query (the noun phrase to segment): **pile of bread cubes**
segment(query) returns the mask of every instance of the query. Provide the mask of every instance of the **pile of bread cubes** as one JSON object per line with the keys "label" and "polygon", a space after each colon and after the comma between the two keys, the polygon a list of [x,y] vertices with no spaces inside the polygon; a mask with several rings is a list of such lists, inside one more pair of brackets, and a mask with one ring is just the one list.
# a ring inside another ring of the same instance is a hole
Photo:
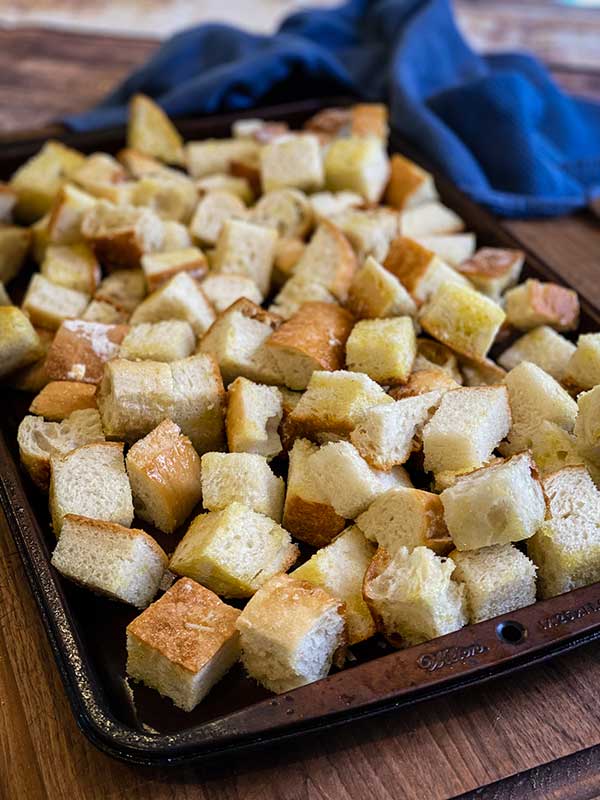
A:
{"label": "pile of bread cubes", "polygon": [[[0,188],[0,279],[10,283],[29,256],[38,264],[18,307],[2,287],[0,314],[0,371],[6,384],[35,395],[17,433],[22,463],[39,489],[47,492],[56,544],[51,563],[67,579],[142,610],[127,628],[127,672],[190,711],[239,658],[250,677],[278,694],[316,680],[345,663],[353,646],[381,633],[395,646],[408,647],[600,579],[600,333],[583,334],[574,343],[562,334],[578,328],[579,302],[573,290],[532,279],[519,283],[524,255],[519,251],[477,247],[458,215],[440,203],[432,176],[401,155],[387,156],[387,110],[378,104],[324,110],[295,132],[285,124],[246,119],[234,124],[231,139],[183,142],[171,122],[151,100],[139,95],[132,101],[127,146],[116,155],[83,154],[51,140]],[[168,556],[155,540],[156,530],[171,536]]]}

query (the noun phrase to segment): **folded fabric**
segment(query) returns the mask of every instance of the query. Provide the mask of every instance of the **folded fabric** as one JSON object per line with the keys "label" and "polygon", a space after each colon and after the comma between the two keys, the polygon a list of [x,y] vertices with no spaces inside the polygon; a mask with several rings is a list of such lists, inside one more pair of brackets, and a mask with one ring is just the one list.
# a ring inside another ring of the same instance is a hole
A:
{"label": "folded fabric", "polygon": [[273,36],[254,35],[223,25],[207,24],[179,33],[163,45],[145,66],[137,70],[92,111],[67,117],[65,123],[75,130],[84,131],[122,124],[126,121],[128,99],[138,91],[155,98],[171,116],[211,113],[249,108],[274,102],[344,93],[389,104],[393,129],[418,146],[429,162],[444,172],[471,197],[505,216],[545,216],[562,214],[581,207],[600,195],[600,105],[570,96],[557,87],[542,64],[524,54],[478,55],[468,46],[458,30],[448,0],[352,0],[339,8],[301,11],[288,17]]}

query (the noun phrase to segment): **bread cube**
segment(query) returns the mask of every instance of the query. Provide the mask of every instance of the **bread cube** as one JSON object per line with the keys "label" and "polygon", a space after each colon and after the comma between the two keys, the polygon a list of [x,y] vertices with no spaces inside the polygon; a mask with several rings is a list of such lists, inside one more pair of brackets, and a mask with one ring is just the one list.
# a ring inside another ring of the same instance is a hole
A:
{"label": "bread cube", "polygon": [[285,488],[285,484],[282,478],[276,477],[270,468],[264,456],[250,453],[224,453],[210,452],[202,455],[202,494],[204,507],[210,511],[219,511],[234,503],[241,503],[247,508],[269,517],[280,523],[282,518]]}
{"label": "bread cube", "polygon": [[52,556],[51,563],[63,576],[92,591],[140,608],[147,607],[158,591],[168,560],[166,555],[154,539],[142,530],[129,528],[115,523],[92,519],[68,513],[63,520],[61,534]]}
{"label": "bread cube", "polygon": [[434,338],[446,344],[454,350],[467,357],[480,360],[485,358],[505,318],[505,313],[499,305],[473,289],[451,283],[444,283],[436,291],[420,313],[419,321],[424,330]]}
{"label": "bread cube", "polygon": [[289,319],[306,303],[313,302],[337,304],[337,298],[321,283],[308,277],[293,275],[284,284],[282,288],[276,296],[273,303],[269,306],[269,310],[284,319]]}
{"label": "bread cube", "polygon": [[128,330],[127,325],[107,325],[100,323],[77,320],[64,320],[59,328],[47,354],[46,369],[51,380],[66,380],[97,384],[102,380],[105,364],[119,354],[120,346]]}
{"label": "bread cube", "polygon": [[34,273],[30,281],[22,304],[23,310],[27,312],[33,324],[53,330],[59,328],[64,320],[80,317],[89,302],[89,295],[79,291],[55,284],[40,273]]}
{"label": "bread cube", "polygon": [[258,306],[263,300],[263,296],[254,281],[245,276],[229,274],[209,274],[201,283],[202,291],[219,314],[240,299],[245,298]]}
{"label": "bread cube", "polygon": [[345,527],[345,519],[336,513],[321,487],[316,480],[309,466],[311,456],[318,451],[318,446],[305,439],[296,439],[289,455],[289,465],[287,487],[283,516],[283,526],[298,539],[316,547],[320,547],[332,541]]}
{"label": "bread cube", "polygon": [[131,325],[137,325],[141,323],[151,323],[176,319],[188,322],[191,326],[196,336],[202,336],[210,327],[215,319],[215,312],[200,287],[187,272],[178,272],[139,304],[135,309],[130,319]]}
{"label": "bread cube", "polygon": [[559,331],[563,331],[576,329],[579,318],[579,300],[576,292],[553,283],[544,283],[534,279],[528,280],[505,293],[507,322],[516,328],[524,331],[543,325],[547,325]]}
{"label": "bread cube", "polygon": [[436,367],[437,368],[423,369],[412,373],[408,380],[405,384],[392,387],[389,391],[389,395],[395,400],[403,399],[413,397],[432,392],[437,392],[444,393],[461,387],[447,372]]}
{"label": "bread cube", "polygon": [[[568,466],[583,465],[584,461],[583,453],[586,449],[580,440],[553,422],[543,421],[531,437],[531,454],[542,477]],[[577,418],[575,431],[577,431],[577,425],[582,416],[581,409]]]}
{"label": "bread cube", "polygon": [[[48,223],[50,216],[50,211],[27,229],[19,229],[22,230],[28,230],[30,234],[30,251],[33,259],[37,264],[41,264],[45,255],[45,251],[49,243],[48,230]],[[0,226],[0,231],[4,229],[9,226]]]}
{"label": "bread cube", "polygon": [[263,192],[267,193],[288,187],[292,187],[305,191],[314,191],[322,188],[324,180],[323,163],[318,139],[310,134],[302,134],[279,139],[265,145],[260,151],[260,173]]}
{"label": "bread cube", "polygon": [[368,209],[348,209],[333,215],[328,219],[343,232],[355,250],[361,264],[368,255],[382,262],[386,257],[392,240],[398,237],[400,232],[399,225],[400,221],[398,213],[386,207],[377,207]]}
{"label": "bread cube", "polygon": [[476,240],[475,233],[458,233],[449,235],[437,234],[416,237],[415,241],[423,247],[433,252],[445,263],[456,269],[465,261],[471,258],[475,254]]}
{"label": "bread cube", "polygon": [[453,211],[437,201],[429,201],[412,208],[408,208],[402,211],[400,224],[402,235],[413,239],[424,236],[433,235],[449,235],[461,232],[465,227],[463,220]]}
{"label": "bread cube", "polygon": [[194,238],[204,245],[215,246],[217,243],[225,222],[233,219],[242,220],[247,217],[247,210],[244,202],[239,196],[227,191],[210,191],[201,198],[196,208],[190,223],[190,230]]}
{"label": "bread cube", "polygon": [[416,353],[416,337],[411,317],[398,317],[387,319],[363,320],[354,326],[346,344],[346,367],[351,371],[364,373],[374,380],[386,385],[405,382],[411,373]]}
{"label": "bread cube", "polygon": [[[413,368],[414,372],[425,370],[437,369],[446,373],[451,377],[459,384],[463,382],[463,377],[456,354],[447,346],[434,340],[422,337],[417,338],[417,354]],[[476,362],[479,366],[484,362]],[[502,371],[503,375],[507,374]]]}
{"label": "bread cube", "polygon": [[247,205],[251,204],[254,199],[254,193],[247,179],[223,173],[217,173],[202,178],[196,181],[196,187],[198,194],[202,197],[210,192],[226,192],[237,196]]}
{"label": "bread cube", "polygon": [[132,490],[134,506],[137,515],[165,533],[172,533],[185,521],[202,496],[200,459],[188,438],[181,434],[180,428],[169,419],[165,419],[145,437],[134,444],[127,453],[126,465]]}
{"label": "bread cube", "polygon": [[50,245],[47,249],[41,267],[41,272],[48,280],[57,285],[66,287],[83,293],[90,296],[95,292],[101,277],[99,265],[95,256],[89,247],[82,243],[70,245]]}
{"label": "bread cube", "polygon": [[50,208],[61,187],[85,161],[85,155],[56,141],[48,140],[38,153],[26,161],[12,176],[10,186],[17,194],[16,217],[26,222],[32,222],[43,216]]}
{"label": "bread cube", "polygon": [[143,254],[159,251],[162,247],[164,238],[164,226],[162,221],[151,209],[128,206],[115,206],[105,201],[101,201],[84,214],[81,225],[82,236],[89,242],[101,264],[116,268],[139,268]]}
{"label": "bread cube", "polygon": [[73,410],[62,422],[47,422],[41,417],[25,415],[19,426],[17,436],[21,461],[35,484],[44,491],[48,490],[50,478],[50,461],[52,456],[63,456],[81,446],[104,441],[104,435],[99,414],[96,409]]}
{"label": "bread cube", "polygon": [[546,506],[543,491],[530,453],[521,453],[508,459],[477,470],[463,477],[453,486],[444,490],[440,495],[444,508],[446,523],[457,550],[475,550],[481,547],[523,540],[532,536],[544,521]]}
{"label": "bread cube", "polygon": [[249,223],[245,221],[234,219],[228,219],[224,224],[218,240],[214,260],[213,268],[216,273],[235,274],[245,275],[254,281],[264,296],[269,289],[277,238],[277,234],[274,230]]}
{"label": "bread cube", "polygon": [[561,381],[566,372],[567,365],[576,349],[572,343],[551,328],[545,325],[533,329],[521,337],[499,357],[499,363],[509,371],[524,361],[534,363],[545,371],[558,381]]}
{"label": "bread cube", "polygon": [[192,327],[188,322],[172,319],[154,323],[142,323],[131,328],[122,342],[119,354],[121,358],[133,360],[146,360],[170,362],[188,357],[193,353],[196,341]]}
{"label": "bread cube", "polygon": [[189,579],[183,578],[178,581],[163,595],[127,626],[127,674],[171,699],[175,705],[186,711],[192,711],[239,658],[239,635],[235,627],[239,611],[222,602],[214,593]]}
{"label": "bread cube", "polygon": [[149,254],[142,256],[141,263],[149,292],[153,292],[175,275],[184,272],[194,279],[202,279],[207,272],[208,267],[205,255],[198,248],[191,247],[185,249]]}
{"label": "bread cube", "polygon": [[25,261],[32,239],[32,234],[30,229],[24,228],[14,225],[8,225],[0,224],[0,280],[5,283],[11,281],[20,271]]}
{"label": "bread cube", "polygon": [[518,282],[524,262],[525,257],[523,251],[497,248],[481,248],[472,256],[457,266],[458,271],[470,280],[473,285],[480,291],[497,300],[505,290]]}
{"label": "bread cube", "polygon": [[20,309],[15,306],[0,306],[0,376],[4,376],[39,359],[43,354],[42,344],[38,335],[26,314]]}
{"label": "bread cube", "polygon": [[[49,502],[53,529],[57,537],[60,535],[65,515],[74,514],[93,519],[116,523],[130,528],[133,518],[133,506],[131,489],[125,467],[123,453],[123,443],[101,441],[80,446],[65,455],[51,455],[50,462],[51,468]],[[74,412],[80,414],[91,414],[94,412]]]}
{"label": "bread cube", "polygon": [[428,202],[437,200],[438,196],[434,181],[433,176],[414,162],[397,153],[390,158],[390,176],[385,197],[386,203],[394,208],[401,209],[418,206]]}
{"label": "bread cube", "polygon": [[258,384],[240,376],[229,385],[226,424],[226,431],[229,450],[233,453],[253,453],[270,459],[281,453],[282,445],[278,430],[283,414],[282,396],[280,390],[276,387]]}
{"label": "bread cube", "polygon": [[430,299],[443,283],[453,283],[461,287],[470,287],[469,282],[456,271],[443,262],[437,255],[411,239],[401,236],[392,241],[384,263],[385,268],[399,279],[417,304],[420,305]]}
{"label": "bread cube", "polygon": [[275,229],[280,238],[296,238],[301,239],[307,235],[313,226],[313,216],[312,207],[308,198],[303,192],[292,188],[281,188],[273,191],[269,191],[260,198],[250,212],[249,219],[254,224]]}
{"label": "bread cube", "polygon": [[259,143],[251,140],[229,139],[208,139],[201,141],[188,141],[184,148],[187,171],[193,178],[200,178],[213,174],[229,173],[233,161],[243,162],[254,159],[258,154],[260,149]]}
{"label": "bread cube", "polygon": [[565,384],[577,390],[584,390],[591,389],[600,383],[600,333],[580,334],[577,340],[576,350],[571,356],[566,366],[563,377]]}
{"label": "bread cube", "polygon": [[291,573],[290,577],[323,587],[330,595],[345,603],[348,641],[349,645],[356,644],[369,638],[375,634],[375,624],[362,595],[362,587],[364,576],[375,551],[374,546],[368,542],[357,526],[351,526],[338,536],[329,544],[319,550],[307,561]]}
{"label": "bread cube", "polygon": [[174,220],[163,220],[163,226],[164,234],[161,252],[168,252],[174,250],[179,250],[191,247],[193,243],[188,227]]}
{"label": "bread cube", "polygon": [[128,312],[118,309],[106,301],[91,300],[89,304],[81,316],[81,319],[90,322],[99,322],[105,324],[123,324],[127,322],[130,316]]}
{"label": "bread cube", "polygon": [[319,223],[326,219],[330,219],[335,215],[351,208],[358,208],[364,206],[364,200],[358,193],[344,191],[335,193],[325,191],[313,193],[308,197],[314,214],[315,221]]}
{"label": "bread cube", "polygon": [[544,421],[552,422],[569,432],[573,432],[577,411],[577,404],[561,386],[546,372],[534,364],[524,361],[507,374],[505,381],[509,394],[509,399],[512,415],[512,425],[508,438],[508,443],[501,448],[504,454],[515,453],[530,447],[535,433]]}
{"label": "bread cube", "polygon": [[127,180],[127,173],[123,166],[111,155],[101,152],[97,152],[87,156],[80,168],[73,175],[73,180],[89,194],[98,198],[102,198],[118,205],[128,204],[130,200],[131,189],[135,185]]}
{"label": "bread cube", "polygon": [[0,223],[10,223],[12,219],[12,213],[17,201],[17,192],[10,186],[6,183],[0,181]]}
{"label": "bread cube", "polygon": [[[46,356],[55,335],[54,331],[34,327],[33,332],[38,336],[37,355],[25,365],[10,373],[6,383],[12,387],[24,392],[37,393],[49,382],[50,378],[46,369]],[[8,347],[9,338],[2,339],[3,326],[2,322],[3,314],[0,308],[0,340],[7,348],[5,353],[14,352],[15,341]],[[26,315],[22,317],[27,320],[27,329],[29,330],[29,321]],[[3,359],[0,355],[0,362],[4,365]],[[2,345],[0,345],[0,354],[2,355]],[[5,308],[14,308],[14,306],[8,306]]]}
{"label": "bread cube", "polygon": [[276,246],[274,264],[271,280],[271,289],[279,289],[293,274],[296,266],[306,249],[307,245],[302,239],[294,238],[281,238],[280,236]]}
{"label": "bread cube", "polygon": [[368,256],[362,265],[355,274],[348,292],[347,307],[354,316],[359,319],[368,319],[405,316],[416,317],[416,306],[414,301],[398,278],[375,260],[372,256]]}
{"label": "bread cube", "polygon": [[256,304],[245,298],[241,298],[220,314],[210,329],[202,338],[198,347],[199,351],[213,355],[219,366],[226,385],[241,375],[253,381],[271,384],[282,383],[282,377],[270,349],[266,347],[266,342],[282,321],[278,316],[265,311]]}
{"label": "bread cube", "polygon": [[375,204],[381,199],[390,175],[390,163],[383,143],[374,137],[364,138],[352,136],[348,138],[338,139],[332,142],[326,152],[324,162],[326,187],[332,191],[350,190],[359,194],[369,203]]}
{"label": "bread cube", "polygon": [[135,94],[130,102],[127,135],[127,145],[131,148],[170,164],[182,165],[184,161],[183,146],[183,139],[173,124],[162,109],[148,97],[142,94]]}
{"label": "bread cube", "polygon": [[594,463],[600,463],[600,388],[597,386],[589,391],[581,393],[577,399],[577,407],[578,411],[574,425],[574,432],[578,451],[584,456]]}
{"label": "bread cube", "polygon": [[388,126],[388,109],[386,105],[373,103],[363,103],[352,106],[351,129],[352,136],[363,137],[377,137],[383,144],[387,144],[389,131]]}
{"label": "bread cube", "polygon": [[240,638],[242,663],[249,675],[271,691],[280,694],[326,677],[336,654],[346,644],[345,613],[344,604],[320,587],[285,575],[278,575],[259,590],[246,606],[237,621]]}
{"label": "bread cube", "polygon": [[450,555],[456,566],[452,579],[464,584],[469,622],[473,624],[511,612],[534,603],[536,599],[536,566],[512,544],[501,544],[470,551],[453,551]]}
{"label": "bread cube", "polygon": [[72,184],[66,183],[59,191],[50,210],[47,222],[46,231],[48,242],[58,245],[69,245],[81,243],[82,239],[81,226],[84,214],[98,203],[97,198]]}
{"label": "bread cube", "polygon": [[239,502],[235,502],[220,510],[201,514],[195,518],[173,554],[169,567],[173,572],[196,580],[222,596],[243,598],[251,596],[274,575],[287,570],[298,558],[298,549],[291,541],[290,535],[271,518],[252,510]]}
{"label": "bread cube", "polygon": [[87,409],[97,409],[96,398],[96,386],[82,382],[68,381],[51,381],[36,395],[29,408],[30,413],[41,416],[48,420],[61,421],[75,411]]}
{"label": "bread cube", "polygon": [[401,546],[392,557],[383,547],[379,549],[366,573],[363,586],[364,596],[379,629],[393,646],[402,647],[418,644],[462,628],[468,621],[464,586],[451,579],[455,566],[452,560],[439,558],[429,547],[417,547],[411,551]]}
{"label": "bread cube", "polygon": [[464,385],[468,387],[493,386],[502,383],[506,377],[507,371],[494,362],[492,359],[487,358],[480,360],[472,360],[462,357],[460,369]]}
{"label": "bread cube", "polygon": [[301,306],[298,312],[276,330],[267,341],[267,347],[274,358],[286,386],[296,390],[305,389],[314,371],[319,370],[335,371],[344,366],[344,347],[352,329],[354,321],[351,313],[334,304],[310,302]]}
{"label": "bread cube", "polygon": [[511,428],[511,410],[508,391],[505,386],[461,388],[445,393],[435,413],[423,430],[424,467],[426,471],[441,472],[446,470],[461,471],[477,468],[487,460],[498,445],[508,434]]}
{"label": "bread cube", "polygon": [[542,483],[548,502],[550,519],[546,520],[527,544],[528,554],[538,568],[538,591],[541,598],[551,597],[600,581],[600,494],[585,467],[581,466],[571,466],[560,470],[546,477]]}
{"label": "bread cube", "polygon": [[119,309],[131,313],[146,295],[146,283],[144,274],[142,270],[124,269],[126,270],[116,270],[102,280],[94,296],[98,302],[107,302]]}

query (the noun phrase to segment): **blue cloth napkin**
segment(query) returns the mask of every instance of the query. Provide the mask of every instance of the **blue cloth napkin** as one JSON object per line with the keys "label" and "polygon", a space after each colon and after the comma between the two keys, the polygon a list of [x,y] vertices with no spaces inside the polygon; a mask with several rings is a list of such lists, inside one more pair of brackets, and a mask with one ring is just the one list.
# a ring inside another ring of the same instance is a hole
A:
{"label": "blue cloth napkin", "polygon": [[581,207],[600,194],[600,105],[570,96],[558,88],[538,60],[523,54],[478,55],[468,46],[456,26],[448,0],[351,0],[339,8],[306,10],[290,15],[273,36],[254,35],[221,24],[204,24],[175,35],[95,109],[64,120],[73,130],[84,131],[125,123],[127,100],[138,91],[154,97],[171,116],[214,113],[218,111],[244,109],[271,102],[348,93],[373,101],[385,101],[390,107],[392,124],[400,134],[418,145],[428,159],[474,199],[504,216],[546,216],[562,214]]}

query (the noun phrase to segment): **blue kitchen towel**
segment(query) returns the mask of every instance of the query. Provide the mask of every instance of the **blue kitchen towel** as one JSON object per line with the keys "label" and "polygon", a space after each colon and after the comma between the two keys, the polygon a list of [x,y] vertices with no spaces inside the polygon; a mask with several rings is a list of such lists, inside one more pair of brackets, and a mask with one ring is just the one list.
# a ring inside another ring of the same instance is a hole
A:
{"label": "blue kitchen towel", "polygon": [[393,128],[419,147],[428,160],[477,201],[506,216],[546,216],[562,214],[581,207],[600,194],[600,105],[563,93],[538,61],[524,54],[478,55],[468,46],[458,30],[448,0],[351,0],[336,9],[309,9],[290,15],[273,36],[250,34],[228,26],[208,23],[179,33],[164,44],[143,68],[138,69],[94,110],[68,117],[65,121],[73,130],[84,131],[125,123],[127,100],[138,91],[152,96],[172,116],[213,113],[225,110],[237,110],[278,101],[347,93],[369,100],[389,103]]}

